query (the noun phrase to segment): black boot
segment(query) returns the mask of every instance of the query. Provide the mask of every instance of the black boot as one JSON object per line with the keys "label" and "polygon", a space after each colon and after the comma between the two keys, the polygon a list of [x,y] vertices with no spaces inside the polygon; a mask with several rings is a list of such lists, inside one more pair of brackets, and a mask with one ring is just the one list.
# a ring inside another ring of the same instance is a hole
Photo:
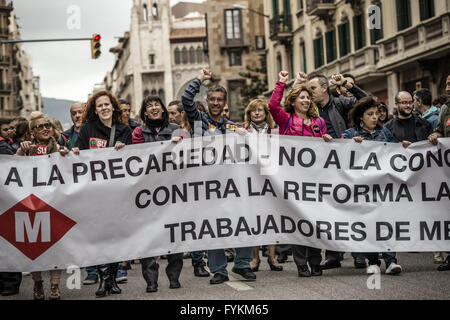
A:
{"label": "black boot", "polygon": [[121,289],[118,286],[116,280],[117,272],[118,274],[119,263],[112,263],[111,265],[110,263],[111,277],[111,294],[119,294],[121,293]]}
{"label": "black boot", "polygon": [[157,262],[156,261],[156,257],[151,257],[147,258],[141,259],[142,274],[147,284],[146,292],[156,292],[158,287],[158,272],[159,266]]}
{"label": "black boot", "polygon": [[110,275],[111,277],[110,265],[98,265],[97,268],[99,276],[100,281],[98,290],[96,292],[96,297],[104,297],[111,292],[111,282]]}

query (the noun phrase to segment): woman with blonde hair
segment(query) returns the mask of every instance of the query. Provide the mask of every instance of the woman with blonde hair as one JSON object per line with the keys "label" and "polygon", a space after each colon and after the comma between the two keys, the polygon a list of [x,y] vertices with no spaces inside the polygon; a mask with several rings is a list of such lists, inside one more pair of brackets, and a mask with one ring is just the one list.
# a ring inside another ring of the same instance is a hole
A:
{"label": "woman with blonde hair", "polygon": [[[244,121],[244,128],[249,132],[254,132],[258,134],[278,134],[278,129],[275,129],[276,125],[269,111],[268,105],[265,99],[253,99],[248,105],[245,110]],[[272,271],[282,271],[283,267],[278,262],[275,257],[276,245],[268,245],[268,259],[267,261]],[[250,267],[254,273],[259,270],[260,261],[259,252],[259,246],[255,246],[253,249],[253,259],[250,264]]]}
{"label": "woman with blonde hair", "polygon": [[[321,137],[327,142],[332,140],[331,136],[327,134],[325,120],[319,116],[317,107],[312,100],[312,95],[309,89],[303,85],[297,83],[297,79],[294,83],[293,88],[288,91],[284,100],[284,110],[281,106],[281,102],[288,78],[288,72],[282,70],[279,74],[279,81],[277,81],[269,103],[269,109],[275,121],[280,128],[280,134],[284,135],[316,137]],[[321,249],[300,245],[292,245],[292,249],[294,260],[297,266],[299,277],[321,276],[322,272],[320,265],[321,259]],[[308,267],[309,262],[310,270]]]}
{"label": "woman with blonde hair", "polygon": [[[60,149],[55,139],[52,135],[52,130],[53,126],[50,119],[42,113],[33,113],[29,125],[30,130],[32,133],[33,137],[32,141],[27,141],[21,142],[20,146],[16,154],[20,156],[39,156],[59,152],[63,155],[67,154],[69,150],[65,148],[60,150]],[[59,286],[61,275],[61,270],[50,270],[50,277],[51,289],[49,299],[52,300],[59,300],[61,297]],[[42,276],[42,272],[32,272],[32,278],[34,282],[34,300],[43,300],[45,299]]]}

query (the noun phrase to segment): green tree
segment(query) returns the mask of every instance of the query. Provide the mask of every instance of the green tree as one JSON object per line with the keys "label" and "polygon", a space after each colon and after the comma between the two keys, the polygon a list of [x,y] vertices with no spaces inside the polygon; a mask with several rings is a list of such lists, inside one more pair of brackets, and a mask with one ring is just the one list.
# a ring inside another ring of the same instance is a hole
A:
{"label": "green tree", "polygon": [[261,95],[268,90],[266,59],[265,55],[260,55],[260,67],[252,68],[246,65],[247,72],[240,72],[239,75],[246,79],[244,84],[240,91],[241,100],[240,105],[240,115],[243,120],[245,108],[251,100],[256,98]]}

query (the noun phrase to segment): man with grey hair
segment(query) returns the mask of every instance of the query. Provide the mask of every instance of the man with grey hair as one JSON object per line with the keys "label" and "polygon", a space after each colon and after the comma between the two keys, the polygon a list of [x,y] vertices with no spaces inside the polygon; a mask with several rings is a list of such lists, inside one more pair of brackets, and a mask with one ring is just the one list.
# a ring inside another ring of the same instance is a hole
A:
{"label": "man with grey hair", "polygon": [[[337,98],[333,97],[330,92],[330,85],[327,77],[320,74],[312,74],[307,77],[304,73],[300,72],[297,77],[295,83],[307,82],[308,86],[312,93],[312,99],[317,105],[319,110],[319,114],[325,121],[328,134],[334,138],[340,138],[342,132],[347,129],[347,116],[349,111],[358,100],[368,95],[365,91],[361,90],[357,85],[352,82],[347,80],[341,75],[333,75],[330,82],[340,88],[344,88],[353,96],[347,96],[341,95]],[[342,267],[340,261],[344,253],[328,250],[326,250],[325,259],[320,265],[323,270]],[[355,267],[362,263],[362,258],[358,255],[358,261],[355,261]]]}
{"label": "man with grey hair", "polygon": [[72,149],[77,139],[82,123],[82,116],[84,109],[85,104],[81,102],[75,102],[70,108],[70,113],[73,125],[69,130],[62,132],[60,137],[58,143],[61,147],[65,147],[70,150]]}

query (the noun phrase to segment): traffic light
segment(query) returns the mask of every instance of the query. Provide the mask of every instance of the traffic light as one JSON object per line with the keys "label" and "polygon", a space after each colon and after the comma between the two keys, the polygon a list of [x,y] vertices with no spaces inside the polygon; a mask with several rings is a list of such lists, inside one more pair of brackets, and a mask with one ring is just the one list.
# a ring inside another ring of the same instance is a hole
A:
{"label": "traffic light", "polygon": [[100,46],[101,48],[101,42],[100,44],[101,36],[98,34],[94,34],[91,40],[91,57],[92,59],[96,59],[100,57],[101,53]]}

